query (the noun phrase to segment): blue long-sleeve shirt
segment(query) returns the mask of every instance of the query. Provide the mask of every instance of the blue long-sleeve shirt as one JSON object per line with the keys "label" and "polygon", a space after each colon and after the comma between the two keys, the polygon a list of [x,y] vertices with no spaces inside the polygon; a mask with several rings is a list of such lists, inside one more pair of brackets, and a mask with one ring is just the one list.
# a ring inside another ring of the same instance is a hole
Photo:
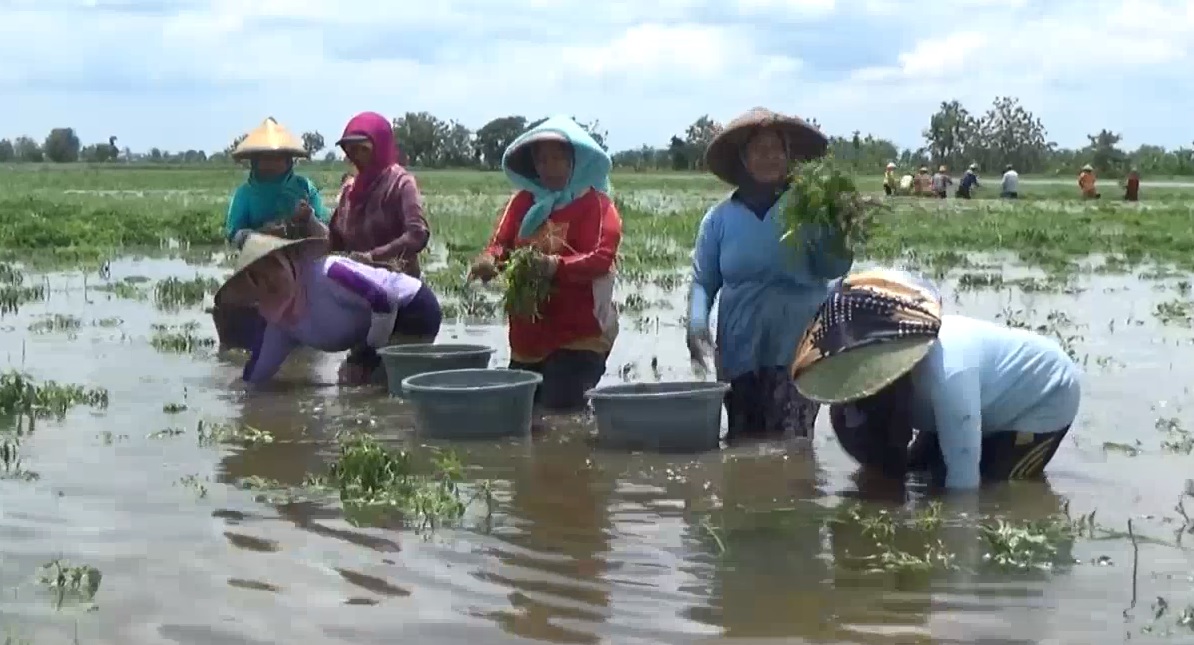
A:
{"label": "blue long-sleeve shirt", "polygon": [[912,372],[913,387],[912,416],[915,429],[937,433],[947,470],[946,483],[947,488],[977,488],[980,484],[981,443],[984,434],[1011,431],[1034,433],[1056,432],[1072,424],[1077,414],[1080,398],[1080,370],[1060,345],[1050,338],[1029,331],[956,315],[945,315],[942,320],[938,341]]}
{"label": "blue long-sleeve shirt", "polygon": [[829,281],[848,272],[853,262],[852,258],[835,256],[827,248],[828,232],[807,228],[802,231],[802,245],[795,249],[789,241],[779,241],[783,233],[779,216],[784,202],[782,198],[761,218],[732,196],[717,204],[708,211],[701,222],[693,255],[689,324],[694,329],[707,328],[714,299],[720,294],[717,322],[717,337],[719,377],[728,380],[764,367],[787,366],[793,359],[797,344],[827,294]]}

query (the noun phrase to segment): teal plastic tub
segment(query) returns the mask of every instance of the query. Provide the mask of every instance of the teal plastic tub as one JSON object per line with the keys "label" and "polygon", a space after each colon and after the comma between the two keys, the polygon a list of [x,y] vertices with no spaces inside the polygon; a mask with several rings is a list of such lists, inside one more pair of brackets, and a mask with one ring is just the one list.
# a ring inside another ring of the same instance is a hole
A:
{"label": "teal plastic tub", "polygon": [[663,452],[699,452],[717,449],[720,445],[722,404],[730,385],[718,382],[686,381],[676,382],[619,384],[595,388],[587,393],[593,409],[598,432],[598,442],[602,447],[626,450],[649,450]]}
{"label": "teal plastic tub", "polygon": [[486,345],[466,344],[405,344],[388,346],[378,350],[384,368],[387,387],[391,396],[400,397],[404,396],[402,381],[411,376],[431,372],[467,369],[483,369],[488,367],[495,348]]}
{"label": "teal plastic tub", "polygon": [[422,437],[438,439],[488,439],[529,436],[533,417],[534,396],[543,376],[530,371],[503,369],[461,369],[423,373],[408,377],[401,383],[406,398],[413,406],[417,433]]}

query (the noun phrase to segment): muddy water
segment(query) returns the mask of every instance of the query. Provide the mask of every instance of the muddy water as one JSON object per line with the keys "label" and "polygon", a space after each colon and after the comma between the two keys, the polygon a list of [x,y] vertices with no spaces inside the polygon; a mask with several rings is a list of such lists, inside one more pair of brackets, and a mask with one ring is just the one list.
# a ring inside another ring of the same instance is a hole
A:
{"label": "muddy water", "polygon": [[[693,457],[614,454],[590,449],[583,420],[551,420],[542,439],[458,447],[476,477],[493,479],[501,504],[492,522],[422,537],[406,531],[354,528],[333,507],[261,503],[230,483],[253,475],[297,483],[308,472],[321,472],[332,455],[335,430],[364,425],[389,441],[411,440],[407,409],[378,395],[311,383],[333,383],[338,357],[303,355],[291,360],[274,390],[247,395],[235,386],[241,364],[209,353],[166,355],[148,345],[152,323],[206,320],[198,307],[175,315],[87,288],[82,274],[54,274],[49,299],[1,320],[0,352],[38,377],[109,387],[112,406],[103,413],[77,409],[62,423],[43,423],[25,446],[27,467],[41,475],[35,482],[0,481],[0,626],[38,642],[127,643],[586,643],[750,642],[769,636],[792,642],[905,643],[1099,643],[1156,638],[1142,632],[1154,598],[1165,596],[1177,611],[1194,600],[1189,553],[1174,545],[1173,507],[1194,467],[1192,457],[1161,455],[1155,417],[1190,419],[1191,330],[1161,326],[1150,313],[1157,302],[1174,298],[1173,281],[1144,281],[1132,276],[1085,276],[1078,295],[948,291],[952,309],[991,318],[1010,308],[1042,324],[1050,310],[1064,310],[1075,322],[1076,347],[1088,362],[1084,408],[1075,432],[1051,465],[1048,482],[1019,484],[985,492],[982,506],[1020,517],[1056,511],[1067,499],[1078,514],[1097,509],[1100,523],[1118,529],[1135,517],[1135,533],[1167,544],[1138,543],[1137,607],[1132,610],[1133,548],[1126,538],[1081,542],[1074,551],[1081,563],[1043,575],[950,574],[927,576],[864,575],[834,562],[862,539],[857,528],[823,523],[827,510],[859,495],[850,465],[821,421],[814,454],[775,442]],[[657,357],[665,379],[689,377],[683,339],[674,327],[644,333],[627,324],[611,359],[610,380],[629,362],[647,379]],[[104,572],[97,610],[57,609],[31,579],[38,565],[59,556]],[[278,441],[244,448],[201,447],[192,429],[200,419],[238,421],[271,431]],[[198,271],[176,260],[114,262],[110,276],[191,277]],[[28,323],[52,313],[80,315],[86,325],[77,333],[30,334]],[[501,327],[453,325],[440,337],[504,345]],[[1104,452],[1103,443],[1138,441],[1144,453],[1136,457]],[[964,536],[954,536],[963,561],[979,557]],[[176,438],[147,437],[169,426],[188,430]],[[719,528],[712,532],[700,518],[719,508]],[[123,321],[114,329],[87,324],[111,316]],[[162,405],[186,402],[187,411],[168,415]]]}

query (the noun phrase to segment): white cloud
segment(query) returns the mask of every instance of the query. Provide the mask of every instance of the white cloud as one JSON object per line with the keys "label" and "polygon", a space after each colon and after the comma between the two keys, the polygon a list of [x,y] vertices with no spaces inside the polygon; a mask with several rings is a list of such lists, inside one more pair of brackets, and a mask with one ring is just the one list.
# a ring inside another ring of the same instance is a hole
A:
{"label": "white cloud", "polygon": [[955,97],[979,113],[998,95],[1016,95],[1050,127],[1052,138],[1069,145],[1104,127],[1123,132],[1128,143],[1188,144],[1192,138],[1185,119],[1194,109],[1194,88],[1187,79],[1194,52],[1194,2],[1179,0],[1058,0],[1050,4],[1023,0],[960,0],[932,8],[911,0],[659,0],[610,0],[597,6],[578,0],[460,0],[362,5],[329,0],[10,0],[0,3],[0,84],[8,98],[0,108],[1,136],[42,135],[52,127],[72,124],[88,142],[116,133],[130,147],[215,148],[272,113],[294,128],[336,134],[349,116],[366,108],[390,114],[425,110],[478,127],[491,118],[519,112],[532,117],[561,111],[603,121],[616,148],[663,142],[703,113],[725,121],[755,104],[817,118],[831,133],[863,130],[913,146],[935,105]]}

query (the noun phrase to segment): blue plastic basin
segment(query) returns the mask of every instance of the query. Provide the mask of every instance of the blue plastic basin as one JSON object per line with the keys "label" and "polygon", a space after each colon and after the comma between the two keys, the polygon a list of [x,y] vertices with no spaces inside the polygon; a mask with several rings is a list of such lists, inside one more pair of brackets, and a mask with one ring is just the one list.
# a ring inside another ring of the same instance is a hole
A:
{"label": "blue plastic basin", "polygon": [[402,381],[411,376],[431,372],[468,369],[484,369],[488,366],[495,349],[489,346],[472,344],[404,344],[387,346],[378,350],[385,372],[388,389],[391,396],[399,397],[404,396]]}
{"label": "blue plastic basin", "polygon": [[423,437],[440,439],[486,439],[530,435],[535,392],[543,377],[535,372],[505,369],[461,369],[425,373],[407,377],[401,384],[406,397],[414,406],[416,431]]}
{"label": "blue plastic basin", "polygon": [[604,447],[634,450],[653,450],[663,452],[698,452],[716,449],[720,446],[721,411],[728,384],[716,382],[686,381],[676,382],[619,384],[595,388],[587,393],[593,407],[598,430],[598,441]]}

